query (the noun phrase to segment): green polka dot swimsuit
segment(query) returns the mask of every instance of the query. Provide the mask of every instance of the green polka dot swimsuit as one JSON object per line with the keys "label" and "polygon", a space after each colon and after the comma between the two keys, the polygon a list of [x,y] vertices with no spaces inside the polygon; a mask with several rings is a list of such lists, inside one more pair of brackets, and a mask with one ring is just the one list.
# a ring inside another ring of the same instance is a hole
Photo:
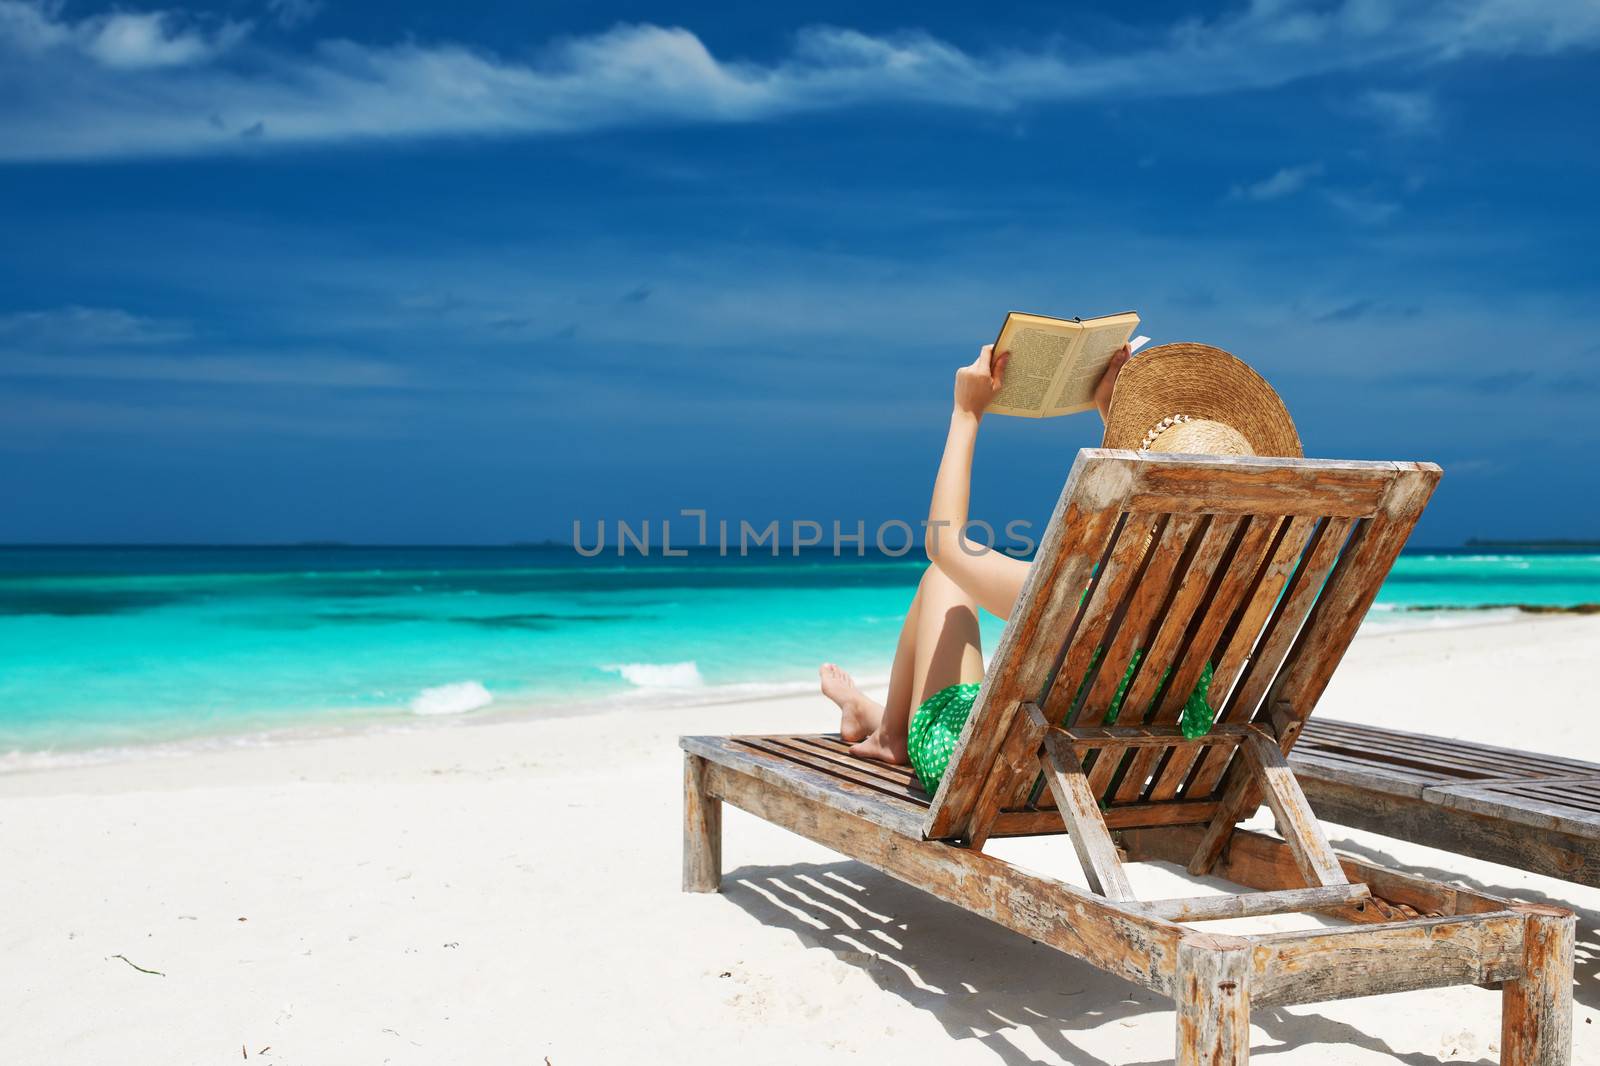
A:
{"label": "green polka dot swimsuit", "polygon": [[966,683],[948,686],[924,701],[914,713],[908,728],[908,755],[913,768],[926,791],[932,795],[936,790],[982,683]]}
{"label": "green polka dot swimsuit", "polygon": [[[908,754],[912,767],[925,790],[931,795],[936,792],[982,683],[963,683],[946,687],[924,701],[913,714],[908,730]],[[1206,700],[1213,673],[1212,664],[1207,663],[1183,708],[1179,724],[1185,736],[1193,739],[1209,732],[1214,716]],[[1116,721],[1124,698],[1144,653],[1136,649],[1116,690],[1102,724],[1110,725]],[[1074,707],[1083,699],[1094,670],[1104,651],[1098,649],[1075,695]],[[1159,685],[1146,713],[1153,711],[1163,686]]]}

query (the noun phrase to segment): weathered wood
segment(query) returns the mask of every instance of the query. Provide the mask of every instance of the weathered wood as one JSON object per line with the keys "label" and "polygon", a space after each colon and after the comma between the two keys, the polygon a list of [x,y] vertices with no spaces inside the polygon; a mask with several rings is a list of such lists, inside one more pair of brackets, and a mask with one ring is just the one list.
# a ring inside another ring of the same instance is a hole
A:
{"label": "weathered wood", "polygon": [[[1341,558],[1316,606],[1262,703],[1266,707],[1284,706],[1302,723],[1316,705],[1433,492],[1443,472],[1435,464],[1396,464],[1399,472],[1384,491],[1378,514],[1364,523],[1361,532]],[[1292,732],[1278,737],[1286,751],[1298,736]]]}
{"label": "weathered wood", "polygon": [[1121,503],[1132,476],[1114,453],[1083,451],[1074,464],[995,653],[924,824],[924,835],[937,840],[965,834],[975,799],[988,778],[995,752],[1005,736],[997,730],[994,711],[1039,698],[1055,671],[1054,655],[1043,653],[1041,644],[1054,642],[1063,631],[1072,632],[1081,616],[1079,600],[1120,521]]}
{"label": "weathered wood", "polygon": [[[1064,642],[1066,650],[1054,675],[1041,706],[1046,718],[1053,724],[1067,721],[1077,693],[1103,643],[1114,636],[1111,630],[1113,621],[1118,618],[1149,548],[1149,534],[1164,516],[1154,514],[1132,513],[1126,515],[1106,562],[1089,592],[1072,639]],[[1114,668],[1102,654],[1095,674]],[[1086,699],[1080,714],[1089,715]],[[1096,717],[1090,724],[1101,724]]]}
{"label": "weathered wood", "polygon": [[[1115,830],[1140,827],[1205,824],[1216,814],[1216,803],[1193,803],[1175,802],[1162,804],[1139,804],[1103,809],[1102,816],[1108,828]],[[1066,831],[1059,810],[1053,806],[1054,798],[1047,789],[1045,800],[1052,805],[1045,809],[1004,811],[997,816],[991,831],[991,837],[1058,833]]]}
{"label": "weathered wood", "polygon": [[1245,738],[1242,749],[1275,817],[1279,834],[1285,840],[1306,883],[1311,886],[1345,884],[1346,880],[1335,854],[1276,742],[1260,732],[1254,732]]}
{"label": "weathered wood", "polygon": [[1207,921],[1286,913],[1303,913],[1340,909],[1364,902],[1371,897],[1367,885],[1343,884],[1339,885],[1144,901],[1128,904],[1141,912],[1176,922]]}
{"label": "weathered wood", "polygon": [[[1094,678],[1074,719],[1077,725],[1092,726],[1106,722],[1114,694],[1122,684],[1135,654],[1149,644],[1150,632],[1175,591],[1174,571],[1199,543],[1192,542],[1195,530],[1202,525],[1203,515],[1174,515],[1166,517],[1152,546],[1145,554],[1143,565],[1134,578],[1119,620],[1114,620],[1114,633]],[[1090,793],[1097,798],[1105,796],[1124,761],[1131,756],[1125,748],[1104,748],[1095,753],[1086,778]],[[1143,707],[1124,700],[1118,713],[1135,724],[1145,716]],[[1162,666],[1144,653],[1134,671],[1134,680],[1147,671],[1161,672]]]}
{"label": "weathered wood", "polygon": [[1359,517],[1374,512],[1396,464],[1311,460],[1298,460],[1290,470],[1281,461],[1266,457],[1211,457],[1204,466],[1140,451],[1135,480],[1127,496],[1129,509],[1175,512],[1197,511],[1228,514],[1305,514]]}
{"label": "weathered wood", "polygon": [[980,851],[991,834],[1003,800],[1017,778],[1037,773],[1037,755],[1043,739],[1043,720],[1034,704],[1017,704],[1011,715],[1006,735],[996,755],[987,780],[975,800],[969,823],[967,845]]}
{"label": "weathered wood", "polygon": [[[1269,530],[1274,534],[1266,543],[1254,535],[1242,545],[1215,596],[1216,608],[1208,613],[1193,642],[1194,654],[1203,657],[1215,653],[1215,669],[1207,700],[1225,724],[1225,701],[1276,604],[1316,524],[1314,517],[1294,516],[1279,527],[1259,521],[1253,524],[1251,534]],[[1152,801],[1175,798],[1204,749],[1176,749],[1157,772],[1148,792]],[[1172,688],[1158,718],[1176,720],[1182,705],[1175,697],[1176,686]],[[1199,677],[1197,669],[1187,665],[1185,677]]]}
{"label": "weathered wood", "polygon": [[[1278,520],[1225,516],[1213,516],[1151,643],[1145,666],[1136,676],[1126,695],[1125,704],[1143,716],[1171,669],[1179,679],[1191,678],[1185,699],[1202,669],[1209,649],[1198,647],[1218,612],[1214,607],[1220,593],[1224,598],[1238,560],[1257,551],[1269,540]],[[1136,751],[1112,798],[1116,802],[1132,802],[1144,793],[1147,781],[1162,759],[1163,748]],[[1170,698],[1179,685],[1169,683],[1165,699],[1148,721],[1155,726],[1176,722],[1182,702]]]}
{"label": "weathered wood", "polygon": [[[1135,651],[1149,645],[1149,633],[1158,610],[1165,605],[1173,586],[1174,573],[1203,517],[1199,515],[1175,515],[1164,518],[1159,535],[1145,556],[1143,567],[1132,584],[1121,620],[1102,660],[1101,666],[1086,695],[1076,724],[1086,726],[1100,725]],[[1135,723],[1143,713],[1142,708],[1125,702],[1121,710]],[[1058,675],[1057,686],[1066,685],[1074,693],[1079,682],[1070,675]],[[1140,671],[1153,666],[1146,656],[1140,666]]]}
{"label": "weathered wood", "polygon": [[[1338,916],[1361,924],[1388,921],[1394,906],[1425,915],[1468,915],[1503,911],[1512,905],[1508,900],[1386,868],[1348,855],[1340,855],[1340,864],[1349,882],[1366,884],[1374,896],[1371,902],[1340,910]],[[1212,874],[1237,884],[1260,890],[1279,890],[1298,886],[1301,879],[1288,846],[1279,840],[1255,832],[1237,830]],[[1134,828],[1116,834],[1130,861],[1160,861],[1182,866],[1191,856],[1203,832],[1196,826]]]}
{"label": "weathered wood", "polygon": [[1301,740],[1305,750],[1320,751],[1355,748],[1365,753],[1381,753],[1394,759],[1397,764],[1423,765],[1441,771],[1452,779],[1463,773],[1471,777],[1505,775],[1543,777],[1578,776],[1600,773],[1600,764],[1564,756],[1496,746],[1326,718],[1307,720]]}
{"label": "weathered wood", "polygon": [[1158,726],[1132,726],[1053,728],[1052,732],[1061,736],[1074,748],[1088,748],[1111,745],[1162,749],[1175,745],[1191,744],[1236,743],[1248,734],[1253,727],[1242,725],[1220,725],[1202,739],[1189,740],[1178,726]]}
{"label": "weathered wood", "polygon": [[[1193,628],[1203,629],[1218,602],[1217,595],[1225,588],[1238,561],[1256,551],[1269,540],[1278,519],[1215,515],[1207,526],[1153,638],[1144,665],[1157,668],[1139,671],[1127,693],[1124,706],[1136,709],[1141,716],[1155,698],[1167,668],[1183,672],[1182,652]],[[1175,716],[1165,717],[1158,711],[1146,724],[1162,724],[1177,720]],[[1167,701],[1164,706],[1181,707],[1183,701]],[[1199,668],[1192,672],[1197,679]]]}
{"label": "weathered wood", "polygon": [[828,775],[904,800],[921,804],[925,795],[908,781],[880,773],[874,767],[873,761],[821,750],[795,742],[792,738],[776,737],[738,737],[740,742],[788,762],[796,762]]}
{"label": "weathered wood", "polygon": [[[1336,564],[1353,524],[1349,519],[1329,518],[1313,533],[1299,565],[1276,604],[1254,650],[1217,717],[1222,722],[1249,722],[1289,653],[1305,619],[1312,613],[1320,593],[1326,589],[1325,581]],[[1185,795],[1201,798],[1212,794],[1230,764],[1229,752],[1212,750],[1203,752],[1185,788]]]}
{"label": "weathered wood", "polygon": [[742,743],[736,737],[686,736],[679,739],[681,747],[714,763],[726,765],[753,776],[778,789],[795,793],[808,800],[863,819],[905,836],[919,837],[925,808],[908,800],[897,800],[880,791],[862,786],[785,760]]}
{"label": "weathered wood", "polygon": [[1326,930],[1263,934],[1252,937],[1251,989],[1256,1003],[1265,1005],[1316,1002],[1462,984],[1485,984],[1515,979],[1523,971],[1523,918],[1517,913],[1506,911],[1493,914],[1428,918]]}
{"label": "weathered wood", "polygon": [[1575,915],[1556,908],[1524,904],[1517,907],[1525,922],[1523,975],[1504,984],[1502,999],[1501,1063],[1505,1066],[1567,1066],[1572,1060],[1572,1005],[1575,940]]}
{"label": "weathered wood", "polygon": [[[1280,750],[1288,752],[1298,737],[1299,726],[1313,710],[1439,480],[1441,472],[1434,464],[1396,464],[1398,472],[1383,493],[1378,514],[1362,523],[1339,556],[1264,698],[1255,717],[1270,718],[1278,731]],[[1261,793],[1245,773],[1233,772],[1219,817],[1244,818],[1258,806]],[[1193,867],[1205,869],[1226,841],[1230,827],[1213,822],[1214,831],[1197,852]],[[1197,786],[1208,770],[1203,760],[1190,787],[1197,799],[1207,793]],[[1315,573],[1319,544],[1301,570]],[[1297,572],[1294,589],[1285,594],[1286,603],[1298,595],[1301,575]],[[1252,694],[1239,703],[1242,713],[1250,713],[1254,698]],[[1252,688],[1250,672],[1238,688]],[[1326,528],[1319,534],[1324,539],[1330,534]],[[1328,528],[1339,520],[1329,519]]]}
{"label": "weathered wood", "polygon": [[1126,911],[1073,886],[1019,869],[998,859],[950,843],[909,838],[868,821],[809,800],[796,793],[771,788],[759,779],[725,765],[713,764],[705,778],[711,795],[989,920],[1163,995],[1173,996],[1178,943],[1185,931],[1182,926]]}
{"label": "weathered wood", "polygon": [[707,764],[703,758],[686,752],[684,756],[684,788],[682,876],[682,891],[700,893],[720,891],[721,869],[721,801],[706,793],[705,780]]}
{"label": "weathered wood", "polygon": [[1600,795],[1600,771],[1585,776],[1562,779],[1525,779],[1432,787],[1424,791],[1423,798],[1433,804],[1481,814],[1499,816],[1512,811],[1515,819],[1525,826],[1594,839],[1600,838],[1600,814],[1595,811],[1596,800]]}
{"label": "weathered wood", "polygon": [[1494,815],[1442,805],[1421,795],[1407,796],[1324,776],[1317,763],[1290,759],[1314,812],[1324,821],[1365,830],[1594,887],[1600,887],[1600,834],[1575,835],[1529,825],[1514,802],[1496,806]]}
{"label": "weathered wood", "polygon": [[1250,1032],[1249,1017],[1253,997],[1250,942],[1239,938],[1197,933],[1185,937],[1178,946],[1177,992],[1176,1066],[1238,1066],[1248,1061]]}
{"label": "weathered wood", "polygon": [[1094,797],[1089,791],[1081,763],[1069,744],[1057,733],[1048,730],[1043,713],[1030,705],[1028,711],[1035,724],[1045,735],[1045,750],[1039,761],[1091,889],[1113,901],[1133,899],[1134,895]]}

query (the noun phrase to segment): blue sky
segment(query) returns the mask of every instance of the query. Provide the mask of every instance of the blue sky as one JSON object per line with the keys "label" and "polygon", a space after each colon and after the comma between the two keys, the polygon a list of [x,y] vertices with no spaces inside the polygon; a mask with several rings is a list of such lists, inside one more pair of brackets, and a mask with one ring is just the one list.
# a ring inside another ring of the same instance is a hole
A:
{"label": "blue sky", "polygon": [[[701,506],[715,517],[878,521],[924,513],[955,367],[993,336],[1006,309],[1086,315],[1137,307],[1155,340],[1200,340],[1234,350],[1280,387],[1314,456],[1438,460],[1447,474],[1418,540],[1445,545],[1474,535],[1599,537],[1600,277],[1592,108],[1600,86],[1600,7],[1587,0],[1264,1],[1206,9],[1168,5],[771,5],[429,4],[291,0],[170,8],[0,1],[0,541],[492,542],[568,537],[572,520],[658,517]],[[1045,516],[1075,451],[1100,437],[1093,415],[1039,423],[991,418],[981,440],[973,513],[997,520]]]}

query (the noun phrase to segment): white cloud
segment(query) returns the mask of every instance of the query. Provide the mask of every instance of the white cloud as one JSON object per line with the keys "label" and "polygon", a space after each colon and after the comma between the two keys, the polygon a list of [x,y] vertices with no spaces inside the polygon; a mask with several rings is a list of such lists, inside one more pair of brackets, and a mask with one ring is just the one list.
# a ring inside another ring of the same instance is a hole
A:
{"label": "white cloud", "polygon": [[1267,201],[1280,199],[1300,191],[1312,180],[1323,173],[1324,167],[1320,161],[1300,165],[1281,168],[1265,179],[1252,183],[1234,185],[1230,193],[1231,198],[1255,201]]}
{"label": "white cloud", "polygon": [[121,309],[70,306],[0,314],[0,347],[22,346],[41,346],[56,349],[164,344],[186,339],[191,333],[183,323],[131,314]]}
{"label": "white cloud", "polygon": [[46,355],[0,352],[0,378],[184,383],[246,387],[265,386],[301,386],[330,389],[396,389],[412,387],[409,377],[399,368],[375,360],[337,356],[261,354],[189,355]]}
{"label": "white cloud", "polygon": [[224,22],[209,27],[177,13],[162,11],[132,13],[119,11],[89,16],[75,22],[60,19],[55,6],[30,0],[3,0],[0,4],[0,53],[11,52],[18,62],[71,62],[75,55],[112,70],[131,71],[184,66],[212,61],[241,40],[250,31],[248,23]]}
{"label": "white cloud", "polygon": [[267,0],[267,8],[279,25],[287,29],[292,29],[311,21],[322,9],[321,0]]}
{"label": "white cloud", "polygon": [[[1039,48],[973,53],[919,31],[874,35],[832,26],[801,29],[788,52],[768,64],[716,56],[688,29],[639,24],[544,44],[523,61],[449,42],[377,44],[328,39],[295,53],[248,40],[248,24],[204,22],[169,11],[103,14],[72,21],[43,0],[0,0],[0,161],[212,153],[237,148],[451,135],[535,135],[655,122],[743,122],[882,101],[997,111],[1029,102],[1205,94],[1269,87],[1322,73],[1405,64],[1411,67],[1484,55],[1539,54],[1600,45],[1600,5],[1585,0],[1352,0],[1328,8],[1302,0],[1256,0],[1240,12],[1176,23],[1137,50]],[[303,5],[278,3],[278,19]]]}
{"label": "white cloud", "polygon": [[1432,96],[1426,92],[1406,91],[1370,90],[1357,97],[1358,107],[1367,114],[1385,123],[1398,132],[1406,134],[1424,132],[1433,128],[1437,121],[1437,106]]}
{"label": "white cloud", "polygon": [[1324,195],[1331,205],[1355,221],[1365,225],[1378,225],[1389,220],[1400,211],[1401,205],[1397,202],[1363,194],[1334,190],[1330,190]]}

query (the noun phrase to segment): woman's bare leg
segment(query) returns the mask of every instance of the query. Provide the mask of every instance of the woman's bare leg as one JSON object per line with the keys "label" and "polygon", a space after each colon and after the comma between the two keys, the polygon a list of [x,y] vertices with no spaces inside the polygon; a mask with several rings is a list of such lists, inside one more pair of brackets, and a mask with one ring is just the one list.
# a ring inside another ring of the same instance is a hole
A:
{"label": "woman's bare leg", "polygon": [[[833,663],[824,663],[819,669],[822,692],[841,709],[840,739],[852,744],[861,741],[878,729],[885,713],[885,706],[867,696],[859,689],[851,676]],[[915,659],[916,630],[922,598],[922,586],[920,581],[900,630],[890,676],[887,700],[889,706],[908,705],[911,697]]]}
{"label": "woman's bare leg", "polygon": [[[907,763],[907,732],[912,708],[949,685],[981,681],[984,674],[976,602],[936,566],[927,567],[903,629],[888,698],[876,729],[850,749],[853,754],[895,764]],[[909,677],[905,677],[905,661],[910,660]]]}

